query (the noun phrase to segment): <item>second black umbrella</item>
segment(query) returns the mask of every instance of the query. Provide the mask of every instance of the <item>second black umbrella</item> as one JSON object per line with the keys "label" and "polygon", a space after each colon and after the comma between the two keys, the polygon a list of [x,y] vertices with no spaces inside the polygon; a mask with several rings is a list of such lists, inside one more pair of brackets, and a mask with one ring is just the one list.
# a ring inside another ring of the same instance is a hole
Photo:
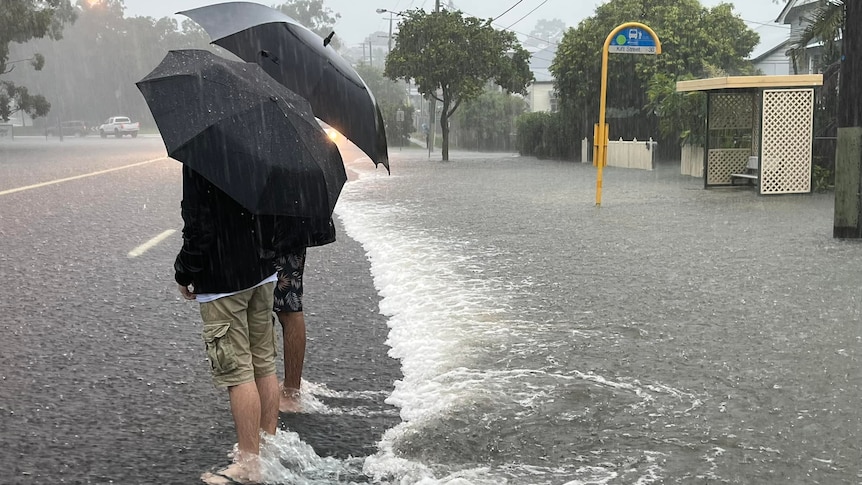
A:
{"label": "second black umbrella", "polygon": [[213,42],[249,62],[257,62],[272,77],[309,101],[316,116],[337,130],[364,151],[375,164],[382,164],[389,170],[388,154],[385,131],[382,116],[373,95],[357,72],[330,46],[325,45],[322,38],[280,11],[260,4],[247,2],[227,2],[179,12],[201,25],[210,36]]}
{"label": "second black umbrella", "polygon": [[338,149],[328,138],[314,117],[308,102],[268,76],[257,64],[227,60],[204,50],[178,50],[169,52],[160,64],[137,84],[155,119],[169,155],[196,171],[255,214],[281,215],[328,220],[347,177]]}

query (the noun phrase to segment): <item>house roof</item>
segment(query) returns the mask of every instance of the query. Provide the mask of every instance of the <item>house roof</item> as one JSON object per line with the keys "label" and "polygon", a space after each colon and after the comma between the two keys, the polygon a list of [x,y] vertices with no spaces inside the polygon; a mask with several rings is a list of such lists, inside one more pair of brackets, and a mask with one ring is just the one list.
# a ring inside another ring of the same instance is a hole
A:
{"label": "house roof", "polygon": [[726,89],[744,89],[753,88],[757,89],[780,88],[807,87],[820,86],[823,82],[823,74],[811,74],[807,75],[774,75],[752,76],[733,76],[684,81],[677,82],[676,92],[704,91]]}
{"label": "house roof", "polygon": [[780,23],[787,23],[786,18],[792,10],[796,9],[795,8],[818,2],[818,0],[788,0],[785,6],[782,10],[778,17],[776,18],[775,22]]}
{"label": "house roof", "polygon": [[774,53],[778,51],[783,49],[785,52],[791,43],[790,39],[785,39],[776,45],[760,53],[756,56],[751,58],[751,62],[755,64],[767,58]]}
{"label": "house roof", "polygon": [[554,79],[550,72],[549,68],[556,54],[557,46],[556,44],[550,44],[532,52],[532,53],[529,63],[529,67],[535,78],[535,82],[552,82]]}

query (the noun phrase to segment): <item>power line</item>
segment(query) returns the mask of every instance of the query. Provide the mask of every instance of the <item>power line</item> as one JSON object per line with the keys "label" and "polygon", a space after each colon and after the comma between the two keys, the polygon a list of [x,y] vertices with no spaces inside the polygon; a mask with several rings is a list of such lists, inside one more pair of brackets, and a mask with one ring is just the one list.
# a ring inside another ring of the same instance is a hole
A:
{"label": "power line", "polygon": [[744,19],[740,19],[744,21],[743,22],[765,26],[769,27],[785,29],[790,29],[791,27],[790,26],[780,25],[773,23],[768,23],[749,20]]}
{"label": "power line", "polygon": [[518,1],[502,13],[491,20],[496,20],[498,19],[513,9],[518,5],[524,1],[522,0],[518,0]]}
{"label": "power line", "polygon": [[[537,37],[532,35],[509,28],[503,26],[497,23],[493,23],[492,19],[492,24],[497,27],[503,30],[509,31],[520,35],[547,43],[556,46],[560,43],[548,39]],[[468,12],[462,12],[472,17],[478,17]]]}
{"label": "power line", "polygon": [[539,8],[545,4],[549,0],[545,0],[537,6],[517,21],[506,27],[507,31],[510,28],[523,20],[534,12]]}

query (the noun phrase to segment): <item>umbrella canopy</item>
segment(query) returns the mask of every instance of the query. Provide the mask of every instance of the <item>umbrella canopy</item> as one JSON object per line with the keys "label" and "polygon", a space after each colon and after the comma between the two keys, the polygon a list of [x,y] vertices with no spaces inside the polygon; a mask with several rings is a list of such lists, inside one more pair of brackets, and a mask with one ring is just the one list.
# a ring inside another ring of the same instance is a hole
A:
{"label": "umbrella canopy", "polygon": [[264,215],[283,215],[327,220],[330,216],[347,177],[338,149],[328,138],[314,117],[307,101],[271,78],[257,64],[227,60],[204,50],[171,50],[159,65],[137,84],[151,111],[162,135],[168,154],[202,175],[253,213]]}
{"label": "umbrella canopy", "polygon": [[383,119],[374,97],[363,80],[349,64],[319,36],[279,10],[251,2],[229,2],[206,6],[177,13],[190,17],[205,29],[214,43],[226,49],[246,61],[258,63],[275,79],[293,91],[309,100],[316,117],[333,127],[364,151],[375,164],[382,164],[389,170],[387,146]]}

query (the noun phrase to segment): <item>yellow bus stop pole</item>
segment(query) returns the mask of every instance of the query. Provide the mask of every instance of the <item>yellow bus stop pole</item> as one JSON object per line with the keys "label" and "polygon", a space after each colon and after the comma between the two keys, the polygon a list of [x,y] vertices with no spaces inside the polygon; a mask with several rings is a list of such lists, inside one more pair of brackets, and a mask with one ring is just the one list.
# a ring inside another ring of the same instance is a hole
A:
{"label": "yellow bus stop pole", "polygon": [[619,25],[610,32],[604,43],[602,51],[602,61],[599,116],[599,120],[596,131],[597,143],[597,153],[595,157],[597,168],[596,195],[596,206],[601,207],[601,201],[603,178],[603,168],[607,161],[607,146],[609,131],[605,123],[606,115],[607,79],[608,67],[609,49],[612,39],[622,30],[626,28],[633,27],[641,28],[650,34],[656,45],[656,50],[655,54],[661,54],[661,45],[658,37],[651,28],[642,23],[636,22],[628,22]]}

